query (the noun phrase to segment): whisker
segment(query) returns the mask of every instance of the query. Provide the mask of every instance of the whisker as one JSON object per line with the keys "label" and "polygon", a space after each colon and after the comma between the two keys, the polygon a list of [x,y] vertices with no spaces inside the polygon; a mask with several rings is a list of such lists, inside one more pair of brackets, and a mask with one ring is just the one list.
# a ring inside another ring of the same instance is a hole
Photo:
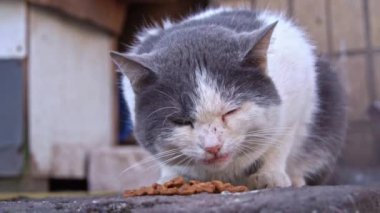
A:
{"label": "whisker", "polygon": [[146,118],[146,119],[153,115],[154,114],[162,110],[169,109],[174,109],[178,110],[178,108],[176,107],[162,107],[158,109],[149,114]]}
{"label": "whisker", "polygon": [[156,91],[168,97],[175,102],[177,101],[171,96],[165,92],[162,91],[158,89],[155,89]]}
{"label": "whisker", "polygon": [[161,164],[166,164],[172,162],[172,161],[181,157],[185,155],[184,154],[181,154],[177,155],[173,157],[163,161],[160,161]]}
{"label": "whisker", "polygon": [[190,160],[185,162],[185,167],[191,166],[189,165],[192,163],[193,159],[189,157],[188,156],[188,160]]}
{"label": "whisker", "polygon": [[[165,164],[174,160],[180,157],[181,157],[181,153],[180,155],[170,156],[166,156],[171,158],[162,161],[161,160],[156,163],[158,163]],[[143,170],[147,171],[151,169],[153,167],[157,165],[155,164],[151,164],[143,168]]]}
{"label": "whisker", "polygon": [[291,130],[295,128],[292,127],[275,127],[271,128],[262,128],[264,129],[250,130],[253,132],[270,131],[285,130]]}
{"label": "whisker", "polygon": [[176,154],[177,149],[173,149],[171,150],[166,151],[153,155],[151,155],[147,157],[142,160],[135,163],[129,167],[120,172],[119,176],[130,170],[131,169],[136,168],[138,166],[155,161],[159,159],[164,157],[168,157],[173,155]]}
{"label": "whisker", "polygon": [[164,126],[165,123],[168,118],[174,114],[178,112],[176,111],[174,111],[174,112],[166,116],[164,120],[161,125],[162,126]]}

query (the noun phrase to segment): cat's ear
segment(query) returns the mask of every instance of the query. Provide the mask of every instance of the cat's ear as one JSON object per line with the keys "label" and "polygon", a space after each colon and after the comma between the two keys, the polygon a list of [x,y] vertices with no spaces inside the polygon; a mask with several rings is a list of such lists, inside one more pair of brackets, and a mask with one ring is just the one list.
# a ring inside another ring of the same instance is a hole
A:
{"label": "cat's ear", "polygon": [[113,51],[111,50],[110,55],[113,61],[118,67],[119,70],[127,76],[130,81],[134,91],[137,92],[141,91],[144,87],[151,84],[155,81],[156,77],[156,73],[152,70],[151,62],[152,60],[150,55],[146,54],[142,55],[130,54],[125,54]]}
{"label": "cat's ear", "polygon": [[245,33],[241,35],[241,44],[244,51],[243,64],[245,65],[257,67],[265,73],[267,69],[267,55],[268,49],[272,36],[272,34],[278,22],[277,21],[263,28],[250,33]]}

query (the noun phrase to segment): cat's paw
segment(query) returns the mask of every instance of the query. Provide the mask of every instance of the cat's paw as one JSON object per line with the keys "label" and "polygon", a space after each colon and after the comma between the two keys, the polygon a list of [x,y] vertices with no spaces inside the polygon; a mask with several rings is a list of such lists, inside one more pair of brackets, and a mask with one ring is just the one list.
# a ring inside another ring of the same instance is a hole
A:
{"label": "cat's paw", "polygon": [[287,187],[291,186],[291,181],[288,175],[284,172],[271,171],[269,172],[261,172],[253,175],[249,177],[249,188],[254,189],[272,188],[279,187]]}
{"label": "cat's paw", "polygon": [[292,186],[295,187],[302,187],[306,185],[306,183],[304,177],[300,176],[292,176],[291,178]]}

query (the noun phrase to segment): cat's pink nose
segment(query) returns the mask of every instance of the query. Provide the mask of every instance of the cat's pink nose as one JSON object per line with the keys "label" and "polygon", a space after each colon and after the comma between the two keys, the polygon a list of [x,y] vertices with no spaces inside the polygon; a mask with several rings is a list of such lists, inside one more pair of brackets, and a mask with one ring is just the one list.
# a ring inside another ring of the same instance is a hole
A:
{"label": "cat's pink nose", "polygon": [[222,146],[218,144],[218,145],[211,146],[209,147],[205,147],[205,151],[211,154],[217,154],[220,150]]}

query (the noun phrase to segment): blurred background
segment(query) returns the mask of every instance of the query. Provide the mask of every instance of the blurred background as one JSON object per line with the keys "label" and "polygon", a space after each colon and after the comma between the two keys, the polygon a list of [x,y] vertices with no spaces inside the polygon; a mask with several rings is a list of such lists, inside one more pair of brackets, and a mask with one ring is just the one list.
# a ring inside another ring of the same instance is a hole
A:
{"label": "blurred background", "polygon": [[[346,146],[330,184],[380,184],[380,1],[374,0],[139,0],[0,0],[0,192],[55,192],[59,191],[104,192],[118,191],[155,181],[159,172],[153,161],[148,160],[141,164],[135,163],[148,157],[147,153],[135,144],[128,112],[119,90],[119,75],[115,72],[109,56],[109,50],[125,51],[134,39],[134,34],[140,29],[164,18],[178,20],[194,12],[210,6],[228,6],[275,10],[283,13],[294,20],[308,32],[318,48],[318,54],[332,60],[344,83],[349,105],[349,127]],[[129,166],[135,167],[123,172]]]}

